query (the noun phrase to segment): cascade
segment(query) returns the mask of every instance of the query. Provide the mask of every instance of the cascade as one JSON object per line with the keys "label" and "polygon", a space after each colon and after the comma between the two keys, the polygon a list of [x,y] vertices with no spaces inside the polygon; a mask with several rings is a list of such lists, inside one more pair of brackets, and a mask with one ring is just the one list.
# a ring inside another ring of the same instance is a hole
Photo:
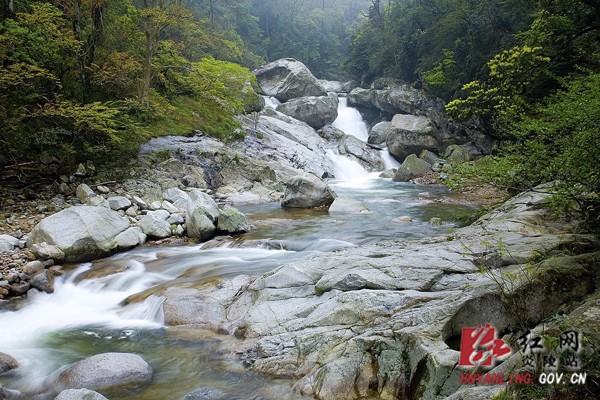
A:
{"label": "cascade", "polygon": [[368,138],[368,129],[360,113],[354,108],[347,106],[347,97],[339,97],[338,108],[338,118],[333,122],[333,126],[341,130],[347,134],[354,136],[362,141],[366,142]]}
{"label": "cascade", "polygon": [[274,97],[270,96],[261,96],[264,98],[265,102],[265,106],[269,108],[276,109],[281,103],[279,100]]}

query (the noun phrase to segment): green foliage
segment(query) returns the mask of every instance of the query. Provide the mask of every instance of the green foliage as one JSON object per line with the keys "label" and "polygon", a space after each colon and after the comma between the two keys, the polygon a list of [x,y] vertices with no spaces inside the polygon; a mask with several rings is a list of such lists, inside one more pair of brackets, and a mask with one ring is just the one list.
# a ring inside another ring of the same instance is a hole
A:
{"label": "green foliage", "polygon": [[446,50],[444,51],[445,59],[440,62],[437,66],[430,70],[423,73],[423,78],[425,82],[427,91],[439,97],[445,97],[451,90],[455,89],[460,81],[460,73],[457,68],[457,64],[454,58],[454,52]]}

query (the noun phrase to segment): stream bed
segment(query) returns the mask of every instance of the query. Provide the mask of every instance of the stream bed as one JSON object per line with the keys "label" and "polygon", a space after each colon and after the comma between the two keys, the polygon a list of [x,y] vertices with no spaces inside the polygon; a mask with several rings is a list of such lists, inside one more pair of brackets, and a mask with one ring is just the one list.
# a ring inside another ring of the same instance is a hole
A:
{"label": "stream bed", "polygon": [[[15,309],[0,310],[0,351],[16,357],[22,366],[11,374],[0,377],[0,383],[6,387],[20,390],[33,399],[53,398],[53,389],[58,375],[70,364],[92,355],[107,352],[126,352],[139,354],[149,363],[155,373],[151,386],[127,399],[182,399],[195,388],[207,387],[219,390],[232,399],[291,399],[299,397],[291,391],[291,382],[262,376],[250,372],[240,363],[227,357],[220,349],[221,342],[237,340],[232,337],[183,328],[165,328],[162,310],[162,298],[151,293],[172,285],[197,285],[208,280],[245,274],[256,276],[282,265],[315,254],[346,246],[362,245],[387,240],[411,240],[444,233],[457,226],[452,217],[457,213],[474,211],[473,207],[453,199],[453,194],[442,187],[397,183],[371,174],[350,182],[329,182],[337,194],[362,201],[371,213],[330,215],[327,211],[284,209],[277,203],[238,207],[250,217],[252,232],[233,238],[219,238],[207,243],[190,246],[168,247],[145,246],[104,259],[75,266],[56,282],[54,294],[43,294],[11,304]],[[444,220],[443,226],[432,226],[427,223],[433,216]],[[141,293],[146,300],[125,305],[131,297]],[[393,221],[400,216],[410,216],[413,222],[407,223]]]}

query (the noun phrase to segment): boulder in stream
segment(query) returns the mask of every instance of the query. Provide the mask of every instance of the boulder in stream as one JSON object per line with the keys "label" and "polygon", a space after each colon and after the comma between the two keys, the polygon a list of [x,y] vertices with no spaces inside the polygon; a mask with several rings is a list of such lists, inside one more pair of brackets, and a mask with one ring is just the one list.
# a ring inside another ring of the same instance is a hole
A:
{"label": "boulder in stream", "polygon": [[54,400],[108,400],[106,397],[97,392],[87,389],[66,389],[61,392]]}
{"label": "boulder in stream", "polygon": [[52,215],[42,220],[33,230],[29,236],[27,243],[28,247],[45,242],[50,245],[58,247],[65,255],[65,260],[71,262],[86,261],[105,256],[117,250],[117,244],[114,239],[119,234],[129,228],[129,221],[115,212],[103,207],[81,206],[74,206]]}
{"label": "boulder in stream", "polygon": [[306,123],[316,130],[326,125],[333,123],[337,117],[338,102],[337,97],[329,96],[309,96],[290,100],[278,106],[276,110]]}
{"label": "boulder in stream", "polygon": [[104,353],[87,358],[74,364],[60,374],[58,380],[59,386],[63,389],[80,389],[84,388],[96,391],[108,397],[118,397],[130,395],[144,388],[150,381],[152,377],[152,368],[138,355],[126,353]]}
{"label": "boulder in stream", "polygon": [[328,208],[333,202],[336,196],[335,192],[321,179],[313,173],[303,173],[292,178],[286,184],[286,189],[281,203],[282,207],[291,208]]}
{"label": "boulder in stream", "polygon": [[192,238],[203,239],[210,238],[216,230],[215,224],[219,216],[220,212],[217,203],[207,194],[197,189],[190,192],[186,205],[186,219],[187,235]]}
{"label": "boulder in stream", "polygon": [[411,155],[407,157],[402,164],[398,169],[393,179],[395,181],[402,182],[406,182],[408,181],[417,175],[427,173],[432,171],[431,165],[422,159],[418,158],[415,154],[411,154]]}
{"label": "boulder in stream", "polygon": [[19,365],[18,361],[11,356],[5,353],[0,352],[0,375],[11,370],[15,369],[19,367]]}
{"label": "boulder in stream", "polygon": [[400,160],[404,160],[409,154],[420,154],[423,150],[438,151],[438,143],[436,129],[434,124],[429,118],[422,116],[398,114],[393,117],[389,126],[386,138],[386,142],[389,152]]}

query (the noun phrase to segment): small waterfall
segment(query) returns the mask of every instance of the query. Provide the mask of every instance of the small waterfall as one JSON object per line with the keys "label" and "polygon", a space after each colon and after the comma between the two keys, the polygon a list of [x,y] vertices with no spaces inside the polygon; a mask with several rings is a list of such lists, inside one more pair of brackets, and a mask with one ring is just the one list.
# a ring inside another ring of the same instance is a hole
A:
{"label": "small waterfall", "polygon": [[381,153],[383,159],[386,167],[386,170],[393,169],[397,169],[400,167],[401,163],[396,160],[390,153],[388,149],[384,149]]}
{"label": "small waterfall", "polygon": [[362,141],[366,142],[368,138],[368,129],[359,112],[355,109],[347,106],[347,97],[340,97],[338,107],[338,118],[333,122],[333,126],[341,130],[347,134],[354,136]]}
{"label": "small waterfall", "polygon": [[261,96],[264,98],[265,102],[265,106],[269,108],[276,109],[278,105],[282,104],[281,103],[279,100],[274,97],[270,96]]}
{"label": "small waterfall", "polygon": [[338,155],[333,152],[330,148],[326,153],[333,162],[334,166],[334,171],[336,179],[342,181],[349,181],[351,182],[359,180],[363,180],[369,176],[369,173],[357,162],[347,157]]}

